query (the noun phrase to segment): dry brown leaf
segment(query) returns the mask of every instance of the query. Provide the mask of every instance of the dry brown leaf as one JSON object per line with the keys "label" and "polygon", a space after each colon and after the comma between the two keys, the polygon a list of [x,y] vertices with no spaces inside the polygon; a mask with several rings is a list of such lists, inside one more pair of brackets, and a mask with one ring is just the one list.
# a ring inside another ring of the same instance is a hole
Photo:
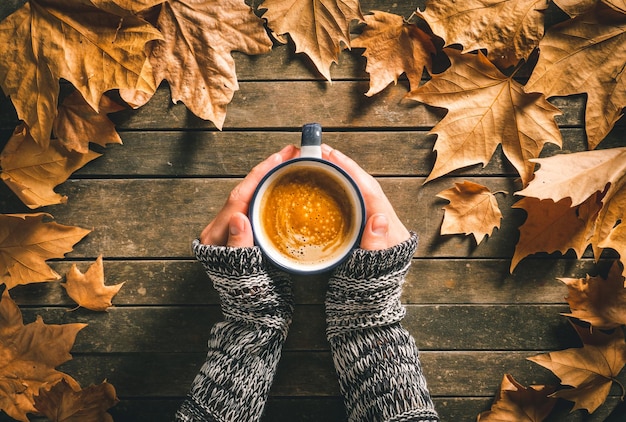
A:
{"label": "dry brown leaf", "polygon": [[503,68],[516,65],[520,59],[526,59],[538,44],[544,33],[544,12],[547,8],[548,4],[547,0],[428,0],[422,15],[435,34],[441,36],[445,41],[446,46],[457,44],[463,45],[463,52],[486,49],[488,58],[495,63]]}
{"label": "dry brown leaf", "polygon": [[623,70],[626,59],[626,14],[616,12],[605,6],[599,6],[588,13],[568,20],[549,29],[539,45],[540,51],[539,59],[525,87],[527,92],[540,92],[548,97],[587,93],[585,117],[585,125],[589,149],[594,149],[606,136],[622,114],[622,110],[626,105],[626,76]]}
{"label": "dry brown leaf", "polygon": [[484,166],[489,162],[498,145],[502,144],[503,152],[519,173],[525,185],[531,178],[535,165],[527,160],[538,157],[546,142],[561,146],[561,134],[553,117],[561,113],[540,95],[524,93],[522,86],[509,77],[504,76],[483,54],[461,54],[456,50],[448,48],[444,50],[448,55],[452,64],[445,72],[433,76],[432,80],[407,94],[408,98],[434,106],[448,109],[446,116],[430,132],[438,135],[434,148],[437,153],[435,165],[427,179],[428,181],[460,168],[480,163]]}
{"label": "dry brown leaf", "polygon": [[24,326],[20,309],[5,290],[0,301],[0,369],[0,409],[16,420],[28,422],[27,413],[35,412],[33,397],[43,388],[50,386],[62,379],[66,379],[70,386],[78,387],[78,383],[66,374],[56,371],[56,367],[71,359],[70,351],[73,346],[77,333],[87,325],[79,323],[59,325],[47,325],[39,315],[35,321]]}
{"label": "dry brown leaf", "polygon": [[342,44],[350,48],[350,23],[355,20],[363,21],[359,0],[264,0],[260,7],[267,10],[262,17],[266,19],[268,26],[280,42],[286,43],[285,35],[289,34],[295,45],[297,53],[304,53],[310,58],[317,69],[327,80],[331,82],[330,69],[331,63],[337,63]]}
{"label": "dry brown leaf", "polygon": [[396,83],[399,76],[405,73],[411,86],[415,88],[419,86],[424,69],[430,71],[432,66],[432,57],[436,52],[430,36],[415,24],[408,23],[400,16],[375,10],[372,15],[365,15],[366,26],[360,35],[352,40],[352,48],[366,48],[363,54],[367,59],[366,71],[370,74],[370,86],[366,96],[372,96],[381,91],[391,83]]}
{"label": "dry brown leaf", "polygon": [[34,399],[35,408],[52,422],[114,422],[107,410],[119,402],[114,387],[106,381],[98,385],[93,385],[83,389],[75,389],[63,379],[48,390],[42,389]]}
{"label": "dry brown leaf", "polygon": [[613,382],[621,371],[626,361],[626,344],[623,329],[615,329],[612,334],[606,334],[598,330],[590,332],[585,328],[574,325],[583,343],[583,347],[553,352],[532,357],[528,359],[552,371],[561,381],[562,385],[574,387],[557,391],[551,396],[566,399],[575,403],[572,411],[579,409],[585,409],[592,413],[605,401]]}
{"label": "dry brown leaf", "polygon": [[73,172],[82,167],[88,162],[100,156],[97,152],[89,151],[85,154],[70,152],[57,140],[52,140],[44,147],[34,141],[25,125],[21,124],[15,131],[0,155],[0,165],[2,169],[0,177],[9,187],[29,208],[33,209],[44,206],[65,203],[68,198],[55,192],[54,188],[65,181]]}
{"label": "dry brown leaf", "polygon": [[104,270],[102,256],[101,254],[83,275],[74,263],[66,275],[66,283],[61,284],[66,290],[69,296],[80,306],[95,311],[105,311],[108,307],[112,306],[112,298],[117,294],[124,283],[120,283],[112,286],[104,286]]}
{"label": "dry brown leaf", "polygon": [[499,392],[495,399],[491,409],[478,415],[478,422],[541,422],[550,414],[556,403],[557,400],[548,396],[555,391],[554,387],[548,386],[535,386],[525,387],[517,382],[511,374],[505,374],[503,378]]}
{"label": "dry brown leaf", "polygon": [[114,102],[108,96],[103,95],[100,102],[100,112],[98,113],[87,104],[78,91],[73,91],[63,102],[59,108],[57,117],[54,122],[53,127],[54,135],[68,151],[75,151],[86,155],[89,151],[89,142],[94,143],[104,147],[108,144],[122,144],[122,140],[115,129],[115,125],[108,119],[107,114],[123,110],[124,107]]}
{"label": "dry brown leaf", "polygon": [[626,324],[626,289],[619,265],[615,262],[609,272],[607,279],[597,276],[592,277],[588,275],[584,278],[559,278],[568,288],[568,295],[566,299],[570,307],[571,313],[562,314],[587,322],[597,329],[612,329]]}
{"label": "dry brown leaf", "polygon": [[499,228],[502,217],[495,195],[486,187],[469,181],[464,181],[460,183],[455,183],[455,187],[443,191],[437,194],[438,197],[449,200],[449,204],[443,207],[445,212],[441,230],[441,235],[452,234],[458,234],[473,235],[478,245],[485,236],[491,236],[494,228]]}
{"label": "dry brown leaf", "polygon": [[154,80],[140,81],[145,60],[144,46],[147,42],[162,37],[156,29],[138,17],[126,13],[121,16],[95,7],[89,2],[81,0],[32,0],[0,23],[0,43],[4,46],[0,61],[0,85],[6,94],[10,96],[20,119],[26,122],[36,142],[44,146],[49,142],[54,117],[57,113],[57,103],[59,95],[59,79],[64,78],[75,86],[93,109],[97,111],[102,94],[109,90],[120,88],[133,88],[142,83],[154,86]]}
{"label": "dry brown leaf", "polygon": [[54,258],[63,258],[66,253],[71,251],[74,245],[91,231],[82,228],[62,225],[55,222],[43,222],[44,217],[50,217],[50,214],[39,213],[35,214],[0,214],[0,282],[5,283],[9,290],[17,285],[55,280],[62,278],[46,264],[46,260]]}

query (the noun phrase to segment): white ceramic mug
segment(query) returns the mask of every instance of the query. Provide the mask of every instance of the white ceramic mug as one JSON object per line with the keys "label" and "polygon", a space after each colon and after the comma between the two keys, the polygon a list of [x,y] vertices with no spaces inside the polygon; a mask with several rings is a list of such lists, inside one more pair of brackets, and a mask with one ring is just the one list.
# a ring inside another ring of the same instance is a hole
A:
{"label": "white ceramic mug", "polygon": [[342,262],[359,242],[365,222],[365,205],[358,187],[352,178],[340,167],[322,158],[321,149],[321,126],[315,123],[303,125],[300,157],[282,163],[268,172],[257,187],[250,205],[249,214],[256,243],[268,259],[284,271],[300,274],[313,274],[328,271]]}

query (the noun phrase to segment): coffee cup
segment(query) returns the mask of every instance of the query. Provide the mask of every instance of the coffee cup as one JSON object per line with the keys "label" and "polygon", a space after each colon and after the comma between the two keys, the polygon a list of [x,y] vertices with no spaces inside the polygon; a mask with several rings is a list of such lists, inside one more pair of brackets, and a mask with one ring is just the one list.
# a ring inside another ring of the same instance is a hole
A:
{"label": "coffee cup", "polygon": [[299,274],[314,274],[327,271],[340,264],[359,243],[365,222],[365,205],[357,184],[342,168],[322,158],[321,147],[321,126],[315,123],[303,125],[300,157],[282,163],[268,172],[257,186],[250,205],[249,214],[256,244],[273,264],[287,272]]}

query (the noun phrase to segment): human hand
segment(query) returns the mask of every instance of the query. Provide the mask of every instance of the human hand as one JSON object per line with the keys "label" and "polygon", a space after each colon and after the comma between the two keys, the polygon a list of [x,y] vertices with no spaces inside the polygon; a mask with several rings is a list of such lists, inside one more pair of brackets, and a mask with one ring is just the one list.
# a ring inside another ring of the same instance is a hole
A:
{"label": "human hand", "polygon": [[366,223],[360,245],[361,249],[374,250],[380,250],[395,246],[409,239],[410,234],[396,213],[377,180],[360,167],[356,162],[339,151],[326,144],[322,144],[322,157],[344,169],[354,180],[361,190],[366,208]]}
{"label": "human hand", "polygon": [[254,243],[251,224],[247,216],[249,205],[255,190],[262,178],[273,168],[283,162],[299,156],[299,149],[293,145],[288,145],[279,152],[272,155],[254,167],[248,174],[231,192],[224,205],[215,217],[203,230],[199,239],[205,245],[240,247],[252,247]]}

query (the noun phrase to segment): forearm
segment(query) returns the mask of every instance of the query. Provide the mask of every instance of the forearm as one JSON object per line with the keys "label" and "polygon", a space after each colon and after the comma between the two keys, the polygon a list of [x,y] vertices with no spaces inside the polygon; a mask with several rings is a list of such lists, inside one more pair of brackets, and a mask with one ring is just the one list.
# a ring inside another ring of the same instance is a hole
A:
{"label": "forearm", "polygon": [[291,319],[292,309],[290,286],[287,276],[264,262],[260,252],[257,248],[239,248],[211,247],[194,242],[194,251],[198,259],[203,265],[220,296],[224,321],[214,325],[209,336],[207,359],[193,382],[188,398],[181,407],[176,416],[178,421],[254,421],[260,418],[274,375]]}
{"label": "forearm", "polygon": [[410,333],[400,325],[406,311],[400,302],[401,287],[417,243],[417,238],[413,233],[411,239],[395,247],[382,251],[356,250],[348,260],[337,268],[330,280],[326,302],[327,322],[327,334],[346,407],[349,421],[438,421],[421,367],[418,350]]}

